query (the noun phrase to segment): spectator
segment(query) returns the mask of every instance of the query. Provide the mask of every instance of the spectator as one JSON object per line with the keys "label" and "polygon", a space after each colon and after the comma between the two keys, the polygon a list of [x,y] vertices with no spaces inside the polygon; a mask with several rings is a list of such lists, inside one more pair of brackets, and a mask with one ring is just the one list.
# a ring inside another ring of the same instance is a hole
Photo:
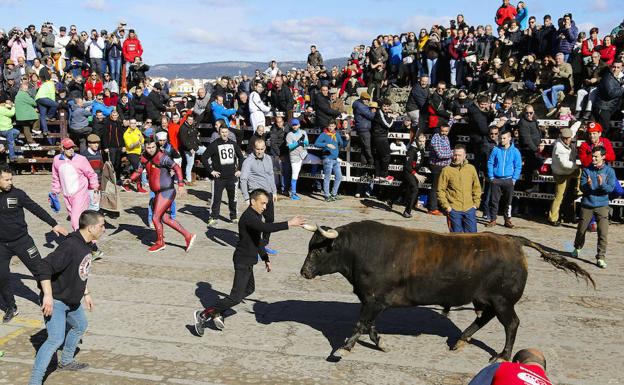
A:
{"label": "spectator", "polygon": [[128,70],[127,81],[127,87],[130,89],[134,87],[139,87],[140,84],[146,81],[146,72],[149,71],[150,67],[149,65],[145,64],[140,56],[136,56],[129,66]]}
{"label": "spectator", "polygon": [[162,89],[162,85],[157,81],[152,87],[150,92],[145,101],[145,108],[146,118],[150,118],[153,121],[160,121],[161,116],[166,110],[165,104],[163,98],[161,94]]}
{"label": "spectator", "polygon": [[373,164],[374,160],[372,155],[371,138],[371,130],[372,122],[375,116],[375,114],[369,106],[371,96],[365,90],[360,94],[360,98],[353,102],[353,112],[355,125],[355,129],[357,132],[361,147],[361,154],[360,161],[361,165]]}
{"label": "spectator", "polygon": [[97,72],[92,72],[89,77],[89,79],[86,83],[84,87],[84,89],[85,95],[89,90],[95,96],[96,96],[102,93],[104,88],[103,83],[100,78]]}
{"label": "spectator", "polygon": [[[94,134],[89,134],[87,137],[87,147],[80,154],[85,157],[98,177],[98,183],[101,189],[103,188],[102,183],[102,174],[104,166],[104,162],[100,148],[100,138]],[[94,190],[89,190],[90,200],[89,210],[99,211],[100,206],[99,201]]]}
{"label": "spectator", "polygon": [[[411,212],[417,202],[419,190],[426,180],[426,177],[420,169],[425,165],[425,154],[426,138],[424,134],[419,134],[411,144],[406,153],[406,156],[403,168],[403,181],[402,185],[404,188],[405,209],[402,216],[406,218],[411,218],[412,216]],[[392,200],[389,205],[392,206]]]}
{"label": "spectator", "polygon": [[391,116],[391,101],[385,98],[382,103],[381,109],[377,110],[373,119],[371,126],[372,136],[375,154],[374,158],[375,166],[375,176],[378,181],[384,179],[389,182],[393,181],[395,177],[388,175],[388,171],[390,160],[390,151],[388,139],[388,133],[394,123],[394,117]]}
{"label": "spectator", "polygon": [[90,127],[88,118],[92,115],[90,106],[92,102],[86,102],[81,98],[76,98],[70,106],[71,115],[70,115],[69,128],[70,132],[79,142],[80,153],[86,152],[86,137],[92,132],[92,128]]}
{"label": "spectator", "polygon": [[444,210],[448,218],[450,232],[467,233],[473,233],[477,231],[476,211],[480,204],[481,196],[481,188],[476,169],[466,159],[466,146],[459,144],[454,147],[451,164],[442,169],[436,191],[439,202],[439,206]]}
{"label": "spectator", "polygon": [[446,84],[443,80],[437,83],[436,89],[429,99],[428,110],[428,128],[432,131],[443,125],[448,125],[451,114],[449,110],[450,105],[448,100],[446,97]]}
{"label": "spectator", "polygon": [[496,12],[495,21],[497,25],[501,26],[507,22],[515,19],[517,15],[517,11],[515,7],[510,4],[510,0],[503,0],[503,2]]}
{"label": "spectator", "polygon": [[418,83],[412,87],[406,103],[406,112],[412,122],[412,126],[417,128],[417,132],[422,132],[426,126],[425,123],[427,116],[427,109],[429,102],[429,86],[430,80],[427,75],[423,75],[419,79]]}
{"label": "spectator", "polygon": [[[584,72],[584,79],[582,87],[577,92],[575,119],[580,119],[581,117],[586,120],[590,118],[593,104],[595,103],[597,91],[597,87],[604,73],[607,69],[605,65],[601,60],[599,52],[592,52],[590,56],[590,62],[585,65]],[[581,113],[584,109],[585,113],[581,116]],[[585,107],[583,110],[583,104],[585,101]]]}
{"label": "spectator", "polygon": [[281,76],[277,76],[273,82],[273,86],[270,92],[270,102],[274,113],[280,112],[284,113],[286,117],[292,117],[292,113],[294,102],[291,91],[288,87],[283,84],[283,80]]}
{"label": "spectator", "polygon": [[574,46],[577,39],[578,33],[578,29],[572,19],[572,14],[566,14],[563,18],[563,22],[561,26],[557,32],[557,42],[556,51],[564,54],[564,62],[568,62]]}
{"label": "spectator", "polygon": [[[573,142],[573,134],[570,128],[565,128],[560,131],[560,136],[556,141],[553,147],[552,160],[552,172],[555,184],[555,195],[550,208],[548,216],[549,222],[552,226],[560,226],[561,222],[560,214],[560,208],[567,191],[576,189],[579,174],[577,164],[576,166],[577,149]],[[566,195],[575,197],[576,195],[573,190],[572,194]],[[565,204],[572,204],[571,200]]]}
{"label": "spectator", "polygon": [[163,126],[163,129],[166,129],[168,133],[169,142],[174,149],[182,154],[182,151],[180,143],[180,135],[179,133],[183,125],[186,123],[190,116],[194,124],[194,118],[191,110],[187,110],[184,116],[180,118],[180,115],[176,114],[173,115],[171,120],[167,124]]}
{"label": "spectator", "polygon": [[318,50],[317,49],[316,45],[311,45],[310,50],[310,54],[308,54],[307,62],[308,66],[314,67],[318,67],[323,66],[323,60],[322,56]]}
{"label": "spectator", "polygon": [[584,59],[584,63],[587,64],[591,61],[592,54],[595,52],[599,53],[599,47],[602,46],[602,40],[598,38],[599,29],[596,27],[590,28],[590,37],[584,40],[582,44],[581,53]]}
{"label": "spectator", "polygon": [[200,117],[204,114],[209,105],[210,100],[210,96],[207,96],[205,88],[199,88],[197,91],[197,97],[194,104],[193,109],[195,116]]}
{"label": "spectator", "polygon": [[9,160],[12,162],[16,160],[17,156],[15,152],[15,139],[17,139],[20,133],[19,130],[15,129],[13,126],[12,120],[15,114],[15,106],[11,100],[7,100],[2,104],[0,106],[0,135],[6,139],[8,145],[9,155]]}
{"label": "spectator", "polygon": [[565,53],[559,52],[556,56],[556,65],[552,67],[553,77],[552,87],[546,89],[542,92],[542,96],[545,106],[548,110],[547,116],[553,116],[557,111],[560,103],[563,99],[565,92],[569,92],[573,88],[572,79],[572,68],[570,64],[565,62]]}
{"label": "spectator", "polygon": [[39,117],[36,108],[36,103],[33,97],[28,92],[29,85],[25,82],[22,82],[20,89],[15,98],[15,113],[16,125],[22,128],[28,146],[34,149],[39,146],[33,139],[31,133],[31,128],[36,130],[39,126]]}
{"label": "spectator", "polygon": [[432,185],[429,192],[428,203],[429,207],[428,214],[433,215],[445,215],[439,210],[437,193],[440,175],[443,168],[447,166],[451,163],[452,153],[448,136],[450,131],[450,126],[447,124],[442,124],[433,136],[430,143],[429,166],[431,173],[431,181]]}
{"label": "spectator", "polygon": [[[123,139],[126,155],[133,172],[141,168],[141,155],[143,151],[143,146],[145,139],[142,132],[137,126],[137,121],[134,119],[129,119],[129,126],[123,134]],[[148,192],[142,186],[142,180],[137,179],[136,192],[144,194]],[[129,185],[125,184],[122,186],[126,191],[130,191]]]}
{"label": "spectator", "polygon": [[526,30],[528,26],[528,24],[529,14],[528,9],[523,1],[519,1],[517,5],[516,11],[517,13],[515,17],[515,21],[516,20],[519,22],[521,31],[522,30]]}
{"label": "spectator", "polygon": [[[118,85],[121,81],[121,74],[122,52],[122,46],[120,41],[116,34],[110,34],[109,38],[106,45],[106,55],[108,62],[108,66],[110,74],[110,78]],[[112,89],[110,90],[114,92],[119,92]],[[134,60],[130,61],[133,62]]]}
{"label": "spectator", "polygon": [[[117,111],[113,110],[107,118],[103,122],[101,136],[99,132],[95,132],[101,139],[102,147],[107,159],[112,164],[118,179],[118,181],[121,181],[121,159],[125,144],[124,142],[123,135],[125,131]],[[98,118],[96,113],[96,115],[96,121]]]}
{"label": "spectator", "polygon": [[257,81],[254,85],[254,91],[250,93],[249,101],[249,105],[250,119],[254,133],[259,125],[266,126],[265,115],[271,111],[270,107],[265,104],[262,99],[261,95],[264,90],[264,86],[261,82]]}
{"label": "spectator", "polygon": [[[338,192],[342,177],[341,167],[338,158],[340,148],[345,148],[349,139],[349,135],[345,134],[344,140],[341,134],[336,132],[336,122],[332,120],[328,124],[326,128],[316,141],[315,146],[322,149],[322,160],[324,177],[323,190],[326,202],[332,202],[340,199]],[[332,174],[335,176],[333,187],[330,192],[330,181]]]}
{"label": "spectator", "polygon": [[606,149],[601,146],[597,146],[592,149],[592,165],[583,169],[581,176],[580,187],[583,196],[581,202],[581,219],[578,224],[574,245],[574,250],[572,254],[575,257],[579,257],[585,242],[585,236],[589,224],[594,216],[597,222],[598,236],[598,242],[596,258],[598,267],[602,268],[606,268],[607,264],[605,260],[608,240],[609,216],[609,194],[615,189],[615,183],[619,183],[613,169],[605,163]]}
{"label": "spectator", "polygon": [[541,352],[535,349],[524,349],[517,352],[514,356],[511,362],[494,363],[481,370],[471,381],[468,385],[525,385],[528,383],[523,378],[530,378],[532,382],[534,380],[541,385],[552,385],[546,374],[546,360]]}
{"label": "spectator", "polygon": [[624,92],[624,87],[621,83],[622,77],[622,67],[623,65],[621,61],[615,61],[610,66],[610,71],[605,71],[597,87],[596,96],[596,101],[593,105],[593,117],[600,126],[605,129],[607,136],[610,132],[611,116],[617,111]]}
{"label": "spectator", "polygon": [[593,157],[593,149],[597,146],[601,146],[605,148],[605,162],[611,162],[615,161],[615,155],[611,141],[609,139],[602,136],[603,130],[601,124],[597,122],[590,122],[587,126],[587,133],[589,136],[588,140],[583,142],[579,148],[579,159],[583,168],[589,167],[592,163]]}
{"label": "spectator", "polygon": [[289,152],[286,140],[286,136],[289,131],[285,123],[283,116],[279,115],[275,117],[274,122],[270,130],[270,154],[273,158],[274,166],[276,170],[276,185],[281,194],[283,195],[288,193],[290,178],[290,169]]}
{"label": "spectator", "polygon": [[[236,142],[228,138],[229,130],[225,125],[219,128],[219,138],[214,141],[203,151],[197,153],[202,156],[201,160],[208,173],[212,178],[212,204],[208,226],[212,226],[216,224],[219,217],[223,190],[227,190],[230,219],[232,223],[237,223],[236,196],[236,186],[238,182],[238,178],[241,174],[240,170],[244,160],[243,154]],[[195,129],[195,136],[199,143],[198,133]],[[200,147],[197,143],[193,146]]]}
{"label": "spectator", "polygon": [[103,115],[106,117],[110,116],[111,112],[115,109],[114,108],[113,106],[107,106],[104,102],[104,95],[105,94],[101,93],[95,97],[95,100],[90,101],[91,103],[91,108],[92,114],[98,113],[96,112],[98,111],[102,111]]}
{"label": "spectator", "polygon": [[513,196],[514,186],[520,176],[522,167],[522,161],[520,153],[515,147],[511,139],[511,132],[507,131],[500,135],[500,144],[493,149],[488,160],[488,178],[491,185],[491,190],[489,212],[489,221],[485,227],[492,227],[496,226],[496,220],[498,213],[499,205],[502,197],[502,205],[504,209],[505,227],[513,228],[514,226],[510,219],[511,215],[510,210],[511,201]]}
{"label": "spectator", "polygon": [[40,127],[43,132],[43,135],[47,137],[49,133],[48,128],[47,120],[55,117],[58,108],[58,104],[56,101],[56,94],[55,89],[56,75],[52,79],[45,71],[42,75],[41,79],[43,83],[38,90],[35,99],[39,111]]}
{"label": "spectator", "polygon": [[215,121],[222,120],[229,129],[230,126],[230,117],[236,114],[236,109],[231,108],[229,109],[224,106],[224,96],[218,95],[215,100],[211,104],[211,108],[214,120]]}
{"label": "spectator", "polygon": [[[206,151],[206,147],[202,145],[199,136],[200,134],[194,120],[192,110],[188,110],[184,116],[184,120],[180,120],[179,132],[175,133],[174,128],[176,123],[172,122],[169,125],[169,135],[172,136],[175,134],[179,140],[179,147],[182,154],[183,152],[186,162],[186,166],[184,172],[185,180],[185,184],[189,186],[194,186],[192,170],[195,164],[195,160],[196,156],[201,156]],[[226,162],[227,160],[222,159],[221,162]],[[230,157],[229,152],[226,156]],[[220,156],[224,156],[224,154],[220,154]]]}
{"label": "spectator", "polygon": [[85,42],[85,51],[89,53],[89,58],[91,69],[100,75],[104,73],[104,67],[105,65],[103,60],[106,46],[105,41],[98,33],[96,29],[92,29],[89,38]]}
{"label": "spectator", "polygon": [[537,159],[537,154],[538,148],[541,142],[541,134],[535,114],[533,106],[529,104],[526,106],[518,124],[519,140],[518,147],[524,161],[523,172],[523,176],[526,187],[526,192],[531,193],[538,191],[538,186],[533,183],[533,177],[540,165]]}
{"label": "spectator", "polygon": [[329,89],[327,85],[323,85],[320,89],[320,93],[317,93],[314,100],[314,107],[316,114],[316,121],[317,127],[323,129],[327,127],[330,121],[334,119],[340,115],[339,111],[332,109],[330,104]]}
{"label": "spectator", "polygon": [[264,75],[266,76],[272,81],[277,77],[279,70],[276,60],[272,60],[269,64],[269,67],[264,71]]}
{"label": "spectator", "polygon": [[301,200],[297,193],[297,180],[302,166],[304,162],[311,163],[319,163],[320,159],[308,153],[306,149],[309,144],[308,134],[304,130],[300,129],[300,122],[296,119],[291,119],[291,130],[286,137],[286,141],[288,148],[292,174],[290,196],[292,200]]}

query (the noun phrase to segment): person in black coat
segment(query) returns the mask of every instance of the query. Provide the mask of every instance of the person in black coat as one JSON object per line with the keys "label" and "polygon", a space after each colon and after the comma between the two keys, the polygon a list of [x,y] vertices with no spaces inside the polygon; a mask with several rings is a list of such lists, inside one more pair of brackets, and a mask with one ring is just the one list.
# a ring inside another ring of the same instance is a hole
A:
{"label": "person in black coat", "polygon": [[534,109],[532,105],[526,105],[520,119],[518,124],[519,140],[518,147],[521,153],[524,163],[522,169],[524,176],[525,185],[529,188],[533,186],[532,178],[534,171],[538,168],[539,164],[536,156],[536,152],[541,141],[541,133],[538,127],[538,123],[535,114]]}
{"label": "person in black coat", "polygon": [[145,113],[146,97],[143,93],[142,89],[137,87],[134,93],[132,98],[129,102],[130,106],[130,110],[128,119],[134,118],[138,121],[145,121]]}
{"label": "person in black coat", "polygon": [[553,44],[556,34],[556,29],[553,25],[550,15],[546,15],[544,18],[544,23],[542,27],[538,29],[535,33],[535,37],[537,44],[537,56],[541,59],[548,55],[553,55]]}
{"label": "person in black coat", "polygon": [[411,89],[406,105],[406,111],[411,120],[414,127],[418,126],[418,131],[420,132],[426,128],[427,116],[427,106],[429,102],[429,82],[430,80],[428,75],[424,75],[419,78],[419,82]]}
{"label": "person in black coat", "polygon": [[145,101],[145,112],[147,118],[151,118],[154,122],[159,121],[161,117],[161,113],[166,112],[166,107],[161,95],[162,87],[160,83],[155,83],[152,88],[152,90],[147,97]]}
{"label": "person in black coat", "polygon": [[292,113],[294,102],[291,91],[288,87],[284,85],[281,77],[277,76],[274,81],[274,85],[271,91],[270,102],[274,112],[281,112],[285,114],[285,116],[289,118],[292,117]]}
{"label": "person in black coat", "polygon": [[483,95],[478,98],[477,103],[473,103],[468,106],[468,115],[467,113],[469,127],[470,143],[472,147],[471,151],[475,154],[475,162],[476,166],[479,171],[486,172],[487,168],[487,160],[490,152],[487,149],[487,143],[489,132],[489,126],[493,119],[493,115],[490,111],[491,104],[489,98]]}
{"label": "person in black coat", "polygon": [[622,61],[614,61],[611,66],[609,71],[605,71],[603,76],[598,84],[596,96],[596,102],[594,103],[592,112],[595,120],[606,130],[605,136],[610,136],[611,132],[610,126],[611,116],[617,111],[624,93],[624,87],[618,79],[621,76],[623,65]]}
{"label": "person in black coat", "polygon": [[390,159],[390,150],[388,138],[388,133],[394,122],[394,118],[390,117],[391,109],[391,101],[385,98],[382,103],[381,109],[377,111],[373,120],[371,128],[375,153],[374,159],[375,163],[375,174],[376,178],[382,178],[391,182],[394,178],[388,175],[388,171]]}
{"label": "person in black coat", "polygon": [[329,96],[329,87],[325,85],[321,87],[321,93],[316,94],[314,102],[314,107],[316,114],[316,126],[322,129],[326,128],[329,122],[334,119],[340,115],[339,111],[331,108],[331,104]]}

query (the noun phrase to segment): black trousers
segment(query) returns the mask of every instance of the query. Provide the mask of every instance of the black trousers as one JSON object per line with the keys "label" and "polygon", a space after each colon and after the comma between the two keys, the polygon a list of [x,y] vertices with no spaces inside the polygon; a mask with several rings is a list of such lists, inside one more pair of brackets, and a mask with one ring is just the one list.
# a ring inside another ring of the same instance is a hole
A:
{"label": "black trousers", "polygon": [[[274,223],[274,209],[275,211],[273,200],[273,194],[269,194],[269,201],[265,210],[262,215],[265,221],[265,223]],[[270,233],[263,233],[261,242],[263,246],[264,246],[268,245],[270,238]]]}
{"label": "black trousers", "polygon": [[404,180],[403,185],[405,185],[405,212],[410,214],[418,197],[419,189],[419,185],[418,181],[415,176],[410,174],[410,175],[405,176]]}
{"label": "black trousers", "polygon": [[133,171],[138,170],[140,166],[140,159],[141,155],[139,154],[127,154],[127,158],[132,167]]}
{"label": "black trousers", "polygon": [[512,201],[514,190],[514,185],[512,179],[492,179],[491,183],[490,213],[490,221],[495,221],[497,217],[499,209],[499,203],[503,206],[505,219],[509,219],[508,207],[509,207]]}
{"label": "black trousers", "polygon": [[371,139],[371,135],[369,131],[364,132],[358,132],[358,136],[361,146],[361,152],[360,163],[363,165],[370,164],[374,164],[374,159],[372,154]]}
{"label": "black trousers", "polygon": [[374,137],[373,140],[375,151],[374,164],[375,162],[375,176],[384,178],[388,176],[388,170],[390,159],[390,149],[389,142],[387,137]]}
{"label": "black trousers", "polygon": [[109,148],[108,151],[108,157],[107,155],[108,160],[112,163],[114,169],[118,180],[121,180],[121,159],[122,153],[121,148]]}
{"label": "black trousers", "polygon": [[9,242],[0,242],[0,296],[7,308],[15,306],[14,293],[10,284],[10,271],[9,266],[12,256],[16,255],[34,276],[37,277],[40,270],[40,265],[42,262],[40,254],[31,237],[27,234],[16,240]]}
{"label": "black trousers", "polygon": [[430,168],[431,174],[431,188],[429,192],[428,201],[429,211],[438,210],[437,187],[438,187],[439,179],[442,170],[444,166],[430,165],[429,170]]}
{"label": "black trousers", "polygon": [[535,152],[530,150],[521,150],[522,159],[524,160],[524,165],[523,163],[522,171],[524,179],[524,182],[527,187],[533,186],[532,178],[534,172],[538,167],[538,161]]}
{"label": "black trousers", "polygon": [[229,177],[220,177],[213,180],[211,218],[216,219],[220,216],[220,208],[224,188],[227,192],[228,198],[228,204],[230,215],[230,219],[236,219],[237,217],[236,188],[237,178],[233,176]]}
{"label": "black trousers", "polygon": [[232,288],[229,295],[217,301],[217,302],[213,307],[217,313],[221,313],[226,310],[240,303],[243,299],[252,294],[255,290],[255,281],[253,271],[253,265],[240,265],[234,264],[235,273]]}

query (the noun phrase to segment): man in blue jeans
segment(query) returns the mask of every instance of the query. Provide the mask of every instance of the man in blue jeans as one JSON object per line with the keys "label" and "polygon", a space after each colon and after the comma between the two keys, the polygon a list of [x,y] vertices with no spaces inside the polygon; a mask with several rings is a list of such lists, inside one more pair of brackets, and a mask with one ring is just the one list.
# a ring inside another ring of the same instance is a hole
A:
{"label": "man in blue jeans", "polygon": [[[324,178],[323,186],[325,201],[330,202],[340,199],[338,196],[338,191],[342,178],[340,163],[338,159],[340,148],[345,148],[349,140],[349,136],[346,132],[344,140],[341,134],[336,132],[336,121],[330,120],[327,127],[317,139],[315,145],[323,150],[322,159]],[[330,182],[332,173],[336,176],[333,187],[330,194]]]}
{"label": "man in blue jeans", "polygon": [[559,97],[560,92],[564,94],[570,90],[573,84],[572,79],[573,74],[571,65],[566,62],[564,54],[560,52],[556,56],[556,63],[551,70],[553,74],[552,77],[552,87],[543,91],[542,96],[545,106],[548,110],[547,116],[550,117],[557,111],[558,103],[562,101]]}
{"label": "man in blue jeans", "polygon": [[48,338],[38,350],[34,363],[29,384],[34,385],[42,384],[43,378],[49,365],[59,346],[64,345],[60,361],[57,370],[65,370],[74,371],[86,368],[88,364],[75,361],[74,356],[77,346],[86,330],[88,323],[81,301],[84,297],[85,307],[91,311],[93,307],[93,302],[87,285],[87,281],[90,271],[92,259],[92,242],[100,238],[105,230],[105,222],[102,214],[92,210],[86,210],[81,215],[79,221],[79,228],[76,232],[72,233],[50,254],[42,260],[39,286],[42,291],[41,307],[45,320]]}

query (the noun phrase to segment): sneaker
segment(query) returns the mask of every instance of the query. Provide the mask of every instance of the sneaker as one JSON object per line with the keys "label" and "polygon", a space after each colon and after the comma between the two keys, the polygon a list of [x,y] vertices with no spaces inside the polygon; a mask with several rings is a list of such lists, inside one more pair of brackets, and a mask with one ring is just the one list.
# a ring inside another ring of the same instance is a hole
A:
{"label": "sneaker", "polygon": [[148,249],[149,252],[157,252],[162,250],[166,247],[164,242],[161,243],[157,242]]}
{"label": "sneaker", "polygon": [[576,248],[571,252],[571,256],[575,258],[579,258],[579,257],[581,254],[582,249],[578,249]]}
{"label": "sneaker", "polygon": [[16,305],[15,305],[10,308],[7,309],[3,318],[3,323],[9,323],[13,318],[19,314],[19,312]]}
{"label": "sneaker", "polygon": [[142,186],[143,185],[138,185],[137,190],[138,193],[142,194],[146,194],[150,191],[145,190]]}
{"label": "sneaker", "polygon": [[333,202],[334,200],[333,196],[328,196],[330,197],[325,197],[325,200],[323,201],[328,202]]}
{"label": "sneaker", "polygon": [[31,134],[37,135],[41,135],[42,133],[42,131],[40,130],[34,130],[34,128],[31,132],[33,133]]}
{"label": "sneaker", "polygon": [[102,259],[104,253],[100,250],[95,250],[91,252],[92,256],[92,261],[96,261]]}
{"label": "sneaker", "polygon": [[490,221],[484,225],[486,226],[484,227],[492,228],[490,227],[495,227],[497,225],[496,220],[492,220]]}
{"label": "sneaker", "polygon": [[332,195],[332,199],[335,201],[341,200],[342,198],[343,197],[337,194],[336,195]]}
{"label": "sneaker", "polygon": [[195,330],[198,335],[200,337],[204,335],[205,323],[207,320],[203,317],[202,312],[203,314],[203,310],[197,310],[195,311],[194,312],[194,324]]}
{"label": "sneaker", "polygon": [[222,315],[217,315],[212,318],[214,325],[218,330],[222,330],[225,328],[224,319]]}
{"label": "sneaker", "polygon": [[217,223],[217,219],[213,218],[210,218],[207,224],[209,228],[210,227],[213,226]]}
{"label": "sneaker", "polygon": [[267,246],[264,247],[264,248],[267,254],[272,255],[277,255],[278,253],[278,251],[274,249],[270,248]]}
{"label": "sneaker", "polygon": [[602,258],[598,258],[596,264],[598,267],[603,269],[607,268],[607,264],[605,260]]}
{"label": "sneaker", "polygon": [[196,234],[191,234],[189,238],[187,239],[186,240],[186,245],[185,252],[187,252],[188,253],[190,249],[191,249],[196,239]]}
{"label": "sneaker", "polygon": [[89,367],[89,364],[76,361],[72,361],[71,363],[63,365],[64,364],[59,363],[58,366],[58,370],[78,371],[86,368]]}
{"label": "sneaker", "polygon": [[356,193],[355,196],[355,198],[360,198],[361,196],[361,194],[360,193]]}
{"label": "sneaker", "polygon": [[292,200],[296,200],[294,201],[301,200],[301,198],[295,193],[294,193],[290,195],[291,199]]}
{"label": "sneaker", "polygon": [[439,216],[443,216],[444,214],[438,210],[432,210],[428,211],[429,216],[430,215]]}
{"label": "sneaker", "polygon": [[403,212],[402,215],[405,218],[412,218],[412,214],[407,212]]}
{"label": "sneaker", "polygon": [[511,221],[510,219],[506,219],[504,223],[504,225],[506,228],[510,228],[511,229],[515,227],[515,226]]}

